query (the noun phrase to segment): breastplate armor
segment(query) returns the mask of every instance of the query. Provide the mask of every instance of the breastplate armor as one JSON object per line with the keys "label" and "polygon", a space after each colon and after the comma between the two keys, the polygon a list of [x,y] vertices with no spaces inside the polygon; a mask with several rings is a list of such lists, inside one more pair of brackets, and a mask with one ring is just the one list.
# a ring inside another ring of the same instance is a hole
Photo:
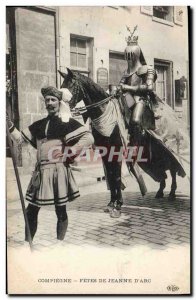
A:
{"label": "breastplate armor", "polygon": [[[142,83],[142,78],[140,77],[135,73],[133,73],[133,74],[126,78],[125,84],[132,86],[136,86]],[[131,92],[127,92],[125,95],[126,100],[128,107],[132,107],[135,102],[139,101],[140,96],[135,94],[136,95],[132,95]]]}
{"label": "breastplate armor", "polygon": [[126,84],[131,86],[135,86],[141,84],[142,82],[141,76],[140,78],[136,73],[133,73],[133,74],[128,77],[127,76]]}

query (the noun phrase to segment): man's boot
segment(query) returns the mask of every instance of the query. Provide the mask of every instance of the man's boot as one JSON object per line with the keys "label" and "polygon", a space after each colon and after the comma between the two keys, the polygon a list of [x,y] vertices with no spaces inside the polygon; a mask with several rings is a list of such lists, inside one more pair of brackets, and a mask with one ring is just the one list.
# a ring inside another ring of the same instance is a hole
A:
{"label": "man's boot", "polygon": [[55,207],[57,218],[57,230],[56,228],[57,234],[57,239],[63,241],[67,230],[68,224],[68,218],[66,210],[66,205],[62,205],[64,206],[57,206]]}
{"label": "man's boot", "polygon": [[68,225],[68,218],[65,219],[67,220],[62,221],[64,220],[58,220],[57,223],[57,239],[62,241],[63,240],[64,240]]}
{"label": "man's boot", "polygon": [[[41,208],[30,204],[29,204],[26,210],[26,212],[28,220],[29,226],[31,237],[32,241],[34,237],[37,230],[38,220],[38,213],[40,209]],[[28,241],[28,237],[27,228],[25,225],[25,241]]]}

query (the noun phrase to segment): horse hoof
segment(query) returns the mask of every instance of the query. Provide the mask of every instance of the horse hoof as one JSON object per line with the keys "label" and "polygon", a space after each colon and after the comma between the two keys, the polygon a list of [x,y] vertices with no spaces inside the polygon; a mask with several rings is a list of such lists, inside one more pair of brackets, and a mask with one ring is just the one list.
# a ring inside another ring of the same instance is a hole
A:
{"label": "horse hoof", "polygon": [[113,210],[114,206],[114,202],[109,202],[109,204],[107,206],[104,210],[104,212],[108,213],[109,211],[109,213]]}
{"label": "horse hoof", "polygon": [[110,213],[110,217],[115,218],[119,218],[121,215],[121,210],[114,208]]}
{"label": "horse hoof", "polygon": [[163,198],[164,197],[164,193],[162,192],[160,192],[158,191],[155,197],[156,199]]}
{"label": "horse hoof", "polygon": [[171,201],[175,200],[176,199],[176,195],[174,194],[169,194],[168,196],[168,200]]}
{"label": "horse hoof", "polygon": [[123,199],[119,199],[121,200],[117,200],[116,207],[117,210],[120,210],[122,205],[123,205]]}

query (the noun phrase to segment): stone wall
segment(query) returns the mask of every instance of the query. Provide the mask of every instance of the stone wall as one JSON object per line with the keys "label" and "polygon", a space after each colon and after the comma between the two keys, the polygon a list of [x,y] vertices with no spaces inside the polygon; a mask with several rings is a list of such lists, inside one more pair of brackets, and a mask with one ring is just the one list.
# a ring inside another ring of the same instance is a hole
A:
{"label": "stone wall", "polygon": [[146,60],[148,64],[154,64],[154,58],[163,59],[174,62],[174,81],[175,79],[177,70],[180,77],[187,74],[188,48],[188,25],[186,7],[184,7],[184,22],[183,26],[176,25],[170,26],[153,21],[152,16],[141,13],[141,6],[118,7],[118,9],[106,6],[94,6],[90,7],[86,6],[81,7],[73,6],[64,7],[62,5],[59,10],[60,61],[60,66],[63,70],[65,67],[70,66],[70,34],[89,37],[94,39],[94,55],[93,59],[94,75],[94,80],[96,81],[97,68],[102,67],[101,59],[104,63],[103,67],[109,68],[109,51],[124,52],[126,45],[125,39],[128,34],[126,25],[133,29],[135,25],[139,25],[136,34],[139,35],[139,44],[143,51]]}
{"label": "stone wall", "polygon": [[[45,106],[40,91],[41,87],[45,85],[51,85],[56,86],[56,69],[55,46],[55,25],[54,14],[38,11],[25,8],[16,8],[16,28],[17,62],[18,90],[18,97],[20,121],[20,129],[24,129],[32,123],[45,116]],[[29,165],[34,165],[35,159],[35,151],[29,146],[24,146],[22,151],[22,161],[23,169],[28,171]]]}
{"label": "stone wall", "polygon": [[[126,38],[128,34],[126,25],[133,29],[135,25],[139,26],[136,33],[139,37],[139,44],[144,54],[147,64],[154,65],[154,59],[164,60],[172,63],[172,67],[173,87],[171,87],[173,100],[171,102],[175,105],[174,97],[175,93],[175,80],[183,76],[188,77],[187,65],[189,60],[188,53],[188,18],[186,5],[182,8],[184,17],[183,26],[175,23],[169,25],[158,22],[151,16],[141,12],[141,6],[118,7],[98,6],[85,6],[81,7],[77,6],[62,6],[58,8],[59,12],[59,34],[60,40],[59,44],[60,60],[60,68],[63,72],[66,67],[70,67],[70,35],[87,37],[93,39],[93,80],[97,83],[97,69],[103,67],[107,69],[109,74],[110,56],[110,52],[118,52],[123,53],[126,46]],[[58,80],[62,83],[62,77]]]}

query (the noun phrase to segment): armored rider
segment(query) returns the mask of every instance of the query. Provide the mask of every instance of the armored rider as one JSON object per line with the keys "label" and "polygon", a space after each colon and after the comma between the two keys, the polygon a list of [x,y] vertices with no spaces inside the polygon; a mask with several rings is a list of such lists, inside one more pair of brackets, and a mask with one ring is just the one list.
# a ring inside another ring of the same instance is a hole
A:
{"label": "armored rider", "polygon": [[123,92],[124,99],[123,103],[124,109],[125,119],[128,126],[134,128],[134,132],[139,134],[144,133],[144,129],[155,129],[154,117],[152,109],[152,105],[155,101],[155,97],[153,92],[154,88],[154,83],[157,77],[154,68],[151,66],[146,64],[142,51],[138,44],[138,36],[134,36],[134,33],[137,28],[136,25],[132,33],[128,26],[127,28],[130,34],[126,40],[127,42],[127,46],[125,49],[125,58],[128,64],[127,69],[124,73],[120,82],[121,91]]}
{"label": "armored rider", "polygon": [[138,45],[138,36],[134,36],[134,33],[137,28],[136,25],[132,33],[128,26],[127,28],[131,35],[126,39],[127,43],[127,46],[125,50],[125,57],[128,65],[127,69],[123,75],[120,84],[123,95],[120,100],[124,109],[124,115],[130,135],[130,144],[136,146],[143,146],[145,151],[145,158],[147,158],[147,162],[138,162],[138,165],[149,175],[156,181],[160,183],[160,187],[155,197],[159,198],[163,197],[163,190],[165,187],[165,180],[167,177],[166,171],[170,170],[172,177],[172,183],[170,195],[171,199],[175,198],[176,180],[176,173],[182,177],[186,174],[181,164],[175,156],[175,154],[165,144],[161,137],[155,133],[155,120],[161,118],[152,111],[159,107],[161,98],[160,100],[154,92],[154,85],[157,78],[156,72],[152,66],[147,65],[141,49]]}

